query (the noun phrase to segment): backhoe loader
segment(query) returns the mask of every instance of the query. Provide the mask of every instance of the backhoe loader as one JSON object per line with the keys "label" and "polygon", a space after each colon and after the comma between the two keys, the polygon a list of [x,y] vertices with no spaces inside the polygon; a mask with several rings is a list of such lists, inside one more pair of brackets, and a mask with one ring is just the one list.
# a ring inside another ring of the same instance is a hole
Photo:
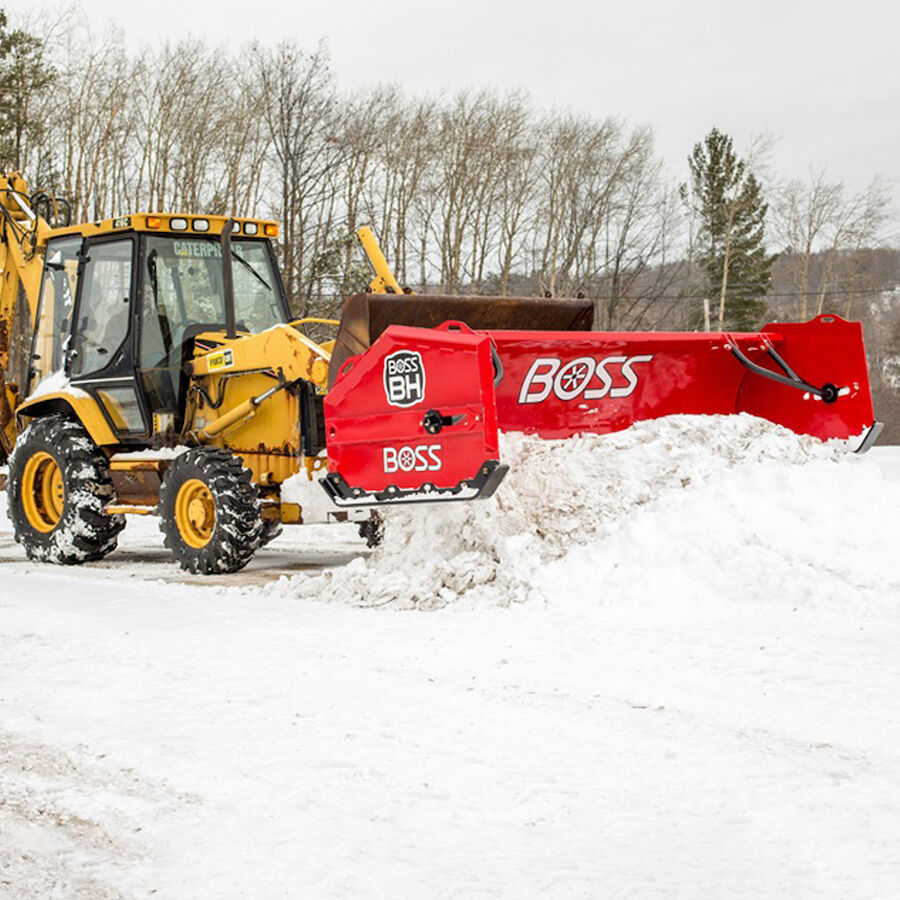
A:
{"label": "backhoe loader", "polygon": [[[860,436],[865,447],[875,435],[860,325],[823,315],[809,323],[772,325],[757,333],[593,333],[591,301],[414,295],[401,289],[367,228],[359,234],[376,274],[368,290],[346,300],[341,320],[292,319],[272,245],[279,226],[270,220],[175,213],[142,213],[70,225],[66,203],[42,193],[30,195],[20,174],[0,175],[0,451],[9,458],[8,513],[29,558],[70,565],[100,559],[114,548],[127,514],[158,515],[165,543],[183,569],[196,573],[236,572],[285,524],[353,519],[374,540],[378,509],[385,504],[478,499],[494,494],[507,471],[499,456],[498,430],[522,431],[549,438],[622,429],[636,420],[675,413],[753,413],[821,438]],[[313,323],[336,327],[335,341],[314,342],[303,329]]]}

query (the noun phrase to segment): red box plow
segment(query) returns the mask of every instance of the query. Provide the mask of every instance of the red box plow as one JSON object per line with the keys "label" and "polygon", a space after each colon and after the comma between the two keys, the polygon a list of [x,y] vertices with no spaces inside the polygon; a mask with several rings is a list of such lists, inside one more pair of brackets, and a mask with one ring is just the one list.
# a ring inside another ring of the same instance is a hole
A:
{"label": "red box plow", "polygon": [[[874,422],[861,326],[827,314],[805,323],[770,324],[753,333],[599,332],[589,331],[592,312],[589,301],[377,295],[363,294],[347,300],[332,360],[332,386],[324,402],[330,473],[325,487],[337,504],[352,505],[427,499],[466,499],[491,495],[506,472],[499,459],[497,430],[518,431],[550,439],[621,430],[638,421],[676,414],[754,414],[800,433],[825,439],[859,437],[861,451],[873,442],[881,426]],[[532,329],[550,321],[555,330]]]}

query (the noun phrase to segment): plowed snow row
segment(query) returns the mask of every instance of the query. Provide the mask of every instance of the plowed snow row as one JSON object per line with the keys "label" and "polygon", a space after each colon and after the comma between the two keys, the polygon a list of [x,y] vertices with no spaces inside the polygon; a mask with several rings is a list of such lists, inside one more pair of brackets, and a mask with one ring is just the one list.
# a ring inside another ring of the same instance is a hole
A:
{"label": "plowed snow row", "polygon": [[[821,477],[825,487],[839,466],[853,462],[842,442],[821,443],[749,415],[729,416],[681,416],[641,423],[630,429],[610,435],[588,435],[564,441],[545,441],[521,435],[503,435],[501,456],[511,469],[496,496],[487,502],[396,507],[384,513],[384,543],[369,557],[316,577],[300,576],[270,585],[268,591],[304,598],[321,597],[359,605],[434,608],[461,600],[502,605],[547,597],[545,565],[562,560],[576,549],[601,543],[620,531],[640,510],[712,483],[735,468],[756,464],[787,468],[817,462],[827,466]],[[685,541],[690,541],[690,523],[685,523]],[[655,552],[651,535],[646,551]]]}

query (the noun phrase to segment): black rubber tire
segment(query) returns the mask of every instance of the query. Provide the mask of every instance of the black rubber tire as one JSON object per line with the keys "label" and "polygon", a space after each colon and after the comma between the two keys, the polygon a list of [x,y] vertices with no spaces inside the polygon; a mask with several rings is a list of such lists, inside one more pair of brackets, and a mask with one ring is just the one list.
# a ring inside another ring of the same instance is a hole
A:
{"label": "black rubber tire", "polygon": [[[181,568],[194,574],[224,574],[238,571],[247,565],[260,543],[263,526],[258,488],[252,481],[250,472],[238,457],[226,450],[206,447],[190,450],[176,457],[165,472],[160,491],[160,529],[163,533],[165,546],[171,550]],[[176,499],[182,486],[193,478],[202,481],[212,495],[215,511],[215,521],[211,536],[205,546],[196,548],[187,543],[181,535],[176,519]]]}
{"label": "black rubber tire", "polygon": [[[107,459],[80,424],[57,415],[37,419],[19,436],[9,461],[8,494],[8,515],[13,525],[15,538],[24,548],[29,559],[67,565],[79,564],[101,559],[116,547],[118,535],[125,526],[125,516],[104,514],[103,507],[116,499]],[[58,522],[52,531],[44,532],[35,529],[28,520],[22,502],[23,475],[28,459],[38,452],[49,453],[60,468],[64,489],[63,509]]]}
{"label": "black rubber tire", "polygon": [[280,521],[264,521],[257,549],[265,546],[283,533],[283,527]]}

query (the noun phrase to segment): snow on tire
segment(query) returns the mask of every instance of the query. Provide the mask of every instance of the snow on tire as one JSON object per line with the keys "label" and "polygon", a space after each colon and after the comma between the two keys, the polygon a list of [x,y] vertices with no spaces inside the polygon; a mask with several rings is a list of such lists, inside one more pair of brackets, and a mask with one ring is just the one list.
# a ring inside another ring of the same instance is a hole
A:
{"label": "snow on tire", "polygon": [[125,527],[124,516],[106,514],[103,509],[116,498],[107,459],[80,424],[57,415],[37,419],[19,436],[9,461],[8,514],[14,528],[15,539],[22,544],[29,559],[69,565],[99,560],[116,547],[119,532]]}
{"label": "snow on tire", "polygon": [[282,523],[279,521],[266,521],[264,520],[257,549],[264,547],[281,535],[283,531]]}
{"label": "snow on tire", "polygon": [[164,542],[184,570],[196,574],[232,573],[241,569],[249,562],[264,536],[264,526],[261,516],[261,503],[257,486],[252,482],[251,475],[237,456],[223,449],[203,447],[191,450],[175,458],[167,470],[160,491],[160,528],[164,535]]}

